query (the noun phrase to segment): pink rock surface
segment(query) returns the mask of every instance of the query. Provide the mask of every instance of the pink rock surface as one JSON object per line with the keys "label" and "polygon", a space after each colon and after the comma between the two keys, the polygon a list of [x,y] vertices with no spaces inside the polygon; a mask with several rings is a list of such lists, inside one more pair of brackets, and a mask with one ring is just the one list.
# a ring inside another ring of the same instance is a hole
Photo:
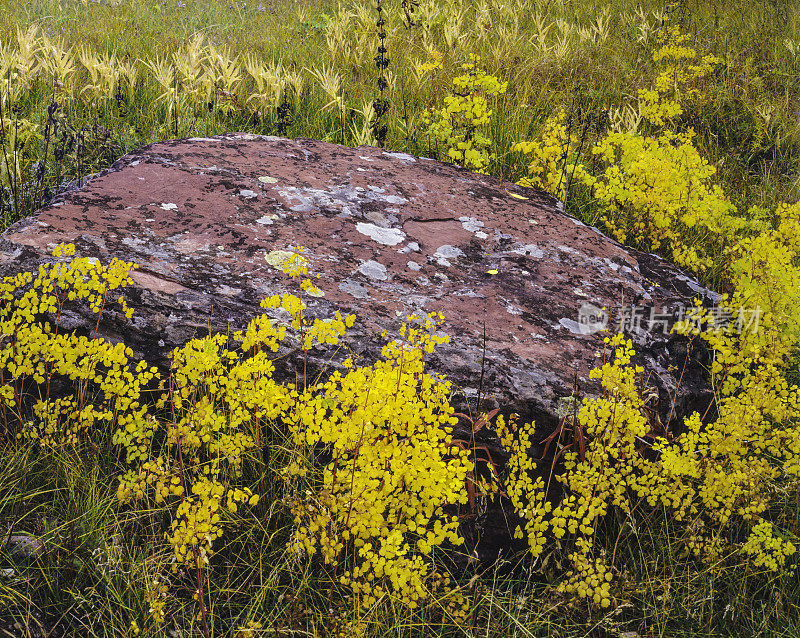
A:
{"label": "pink rock surface", "polygon": [[[125,156],[79,190],[61,195],[38,213],[13,225],[0,238],[0,276],[37,268],[59,242],[74,242],[78,254],[108,261],[115,257],[140,264],[127,295],[136,311],[130,322],[114,310],[106,310],[100,333],[108,338],[127,342],[138,356],[163,366],[169,350],[208,330],[238,330],[262,310],[258,304],[263,297],[297,289],[288,277],[265,260],[265,253],[302,247],[325,297],[308,300],[310,316],[328,317],[336,310],[358,314],[349,342],[369,363],[379,356],[384,328],[395,335],[402,315],[443,311],[451,341],[429,358],[429,369],[454,381],[462,392],[453,399],[459,409],[474,408],[482,375],[485,410],[496,406],[552,429],[577,385],[581,393],[598,392],[588,375],[602,349],[604,333],[587,333],[578,317],[582,305],[606,306],[612,313],[622,305],[673,314],[697,296],[713,302],[714,294],[698,286],[686,273],[655,256],[628,249],[561,211],[561,204],[549,195],[442,163],[369,147],[354,149],[317,141],[230,134],[222,136],[155,143]],[[691,409],[705,411],[711,398],[698,357],[682,338],[647,329],[632,333],[656,397],[654,408],[665,424]],[[66,313],[63,324],[67,329],[94,326],[95,316],[86,310]]]}

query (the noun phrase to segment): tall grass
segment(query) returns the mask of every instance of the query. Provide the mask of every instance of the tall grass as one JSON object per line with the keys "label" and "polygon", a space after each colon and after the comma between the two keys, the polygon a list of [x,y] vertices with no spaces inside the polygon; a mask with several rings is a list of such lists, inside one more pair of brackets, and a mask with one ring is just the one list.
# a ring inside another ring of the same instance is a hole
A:
{"label": "tall grass", "polygon": [[[793,201],[800,193],[797,176],[798,69],[800,65],[800,25],[796,5],[778,2],[674,3],[666,8],[662,2],[577,3],[518,0],[461,3],[432,0],[420,3],[408,26],[398,2],[386,4],[387,47],[391,58],[386,96],[392,108],[386,144],[391,148],[424,155],[436,155],[420,121],[422,111],[432,105],[470,53],[479,54],[488,72],[509,83],[510,90],[496,106],[491,128],[496,159],[489,172],[513,178],[521,174],[509,149],[515,140],[534,138],[558,105],[614,110],[635,102],[636,90],[650,86],[654,73],[650,56],[658,28],[667,21],[694,35],[693,44],[700,54],[713,53],[727,62],[714,80],[710,102],[688,122],[698,130],[697,146],[719,170],[720,181],[742,207],[757,204],[770,208],[778,201]],[[66,172],[72,177],[98,168],[122,153],[157,139],[243,130],[260,133],[276,133],[277,108],[285,91],[292,95],[292,122],[284,134],[356,144],[363,129],[364,107],[376,98],[378,38],[375,13],[368,3],[278,2],[271,3],[153,2],[134,0],[117,3],[36,1],[10,4],[0,17],[1,41],[16,49],[15,30],[37,25],[41,34],[70,51],[76,66],[67,86],[55,92],[63,114],[62,131],[99,125],[110,133],[106,153],[74,160]],[[53,92],[53,76],[36,61],[15,107],[43,131]],[[203,91],[198,95],[174,65],[197,34],[203,37],[199,52]],[[273,72],[274,91],[262,99],[247,100],[263,91],[244,64],[249,57]],[[78,57],[81,49],[111,61],[112,79],[91,91],[92,57]],[[444,69],[436,78],[421,77],[415,69],[435,52],[442,52]],[[172,99],[149,62],[156,59],[172,72]],[[37,37],[30,44],[41,62],[43,40]],[[137,70],[133,87],[123,77],[130,66]],[[48,173],[49,190],[58,186]]]}

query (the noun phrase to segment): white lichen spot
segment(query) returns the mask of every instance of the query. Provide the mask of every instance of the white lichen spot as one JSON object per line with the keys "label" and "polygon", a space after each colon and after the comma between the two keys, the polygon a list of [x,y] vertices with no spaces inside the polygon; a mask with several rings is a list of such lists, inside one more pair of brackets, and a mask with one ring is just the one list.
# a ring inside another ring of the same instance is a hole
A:
{"label": "white lichen spot", "polygon": [[393,228],[384,228],[371,223],[359,222],[356,226],[357,231],[369,237],[373,240],[384,245],[393,246],[400,243],[404,240],[405,235],[401,230]]}
{"label": "white lichen spot", "polygon": [[530,256],[536,259],[541,259],[544,255],[543,251],[539,249],[537,245],[533,244],[527,244],[525,245],[519,245],[513,248],[511,252],[522,255]]}
{"label": "white lichen spot", "polygon": [[459,220],[462,224],[463,228],[469,232],[476,232],[484,227],[484,223],[476,218],[464,216],[459,218]]}
{"label": "white lichen spot", "polygon": [[339,284],[338,289],[349,294],[355,298],[364,299],[369,298],[369,293],[368,289],[357,282],[349,280]]}
{"label": "white lichen spot", "polygon": [[358,272],[371,279],[382,281],[388,280],[388,276],[386,267],[378,262],[373,260],[369,260],[359,265]]}
{"label": "white lichen spot", "polygon": [[200,251],[206,251],[210,249],[210,244],[197,237],[187,236],[175,242],[175,249],[184,254],[191,254]]}
{"label": "white lichen spot", "polygon": [[696,293],[703,295],[707,295],[713,299],[715,303],[720,300],[720,296],[716,293],[705,288],[701,286],[690,278],[684,275],[678,275],[676,278],[680,281],[684,282],[690,289]]}
{"label": "white lichen spot", "polygon": [[559,322],[561,326],[567,329],[574,334],[585,334],[584,330],[579,323],[571,319],[565,318],[561,318]]}
{"label": "white lichen spot", "polygon": [[474,233],[475,237],[482,240],[488,238],[488,236],[485,232],[481,231],[478,231]]}
{"label": "white lichen spot", "polygon": [[523,314],[523,310],[518,306],[512,302],[502,296],[498,296],[498,300],[508,313],[512,315],[519,315]]}
{"label": "white lichen spot", "polygon": [[433,255],[439,265],[447,267],[451,267],[451,262],[448,260],[457,258],[465,254],[458,248],[451,245],[441,245]]}
{"label": "white lichen spot", "polygon": [[238,288],[231,287],[224,284],[219,286],[218,291],[221,294],[225,296],[232,297],[241,294],[242,290]]}
{"label": "white lichen spot", "polygon": [[170,210],[177,210],[178,206],[176,204],[172,203],[161,203],[160,206],[161,209],[169,211]]}
{"label": "white lichen spot", "polygon": [[239,195],[244,198],[249,199],[257,198],[258,194],[255,192],[251,190],[247,189],[242,189],[244,190],[240,190]]}
{"label": "white lichen spot", "polygon": [[274,223],[274,218],[277,218],[277,216],[263,216],[255,221],[257,224],[266,225],[270,225]]}
{"label": "white lichen spot", "polygon": [[408,268],[414,271],[417,271],[421,270],[422,266],[418,263],[414,261],[408,261],[407,264]]}
{"label": "white lichen spot", "polygon": [[419,244],[416,242],[410,242],[405,246],[397,251],[401,254],[406,254],[410,252],[419,252],[420,250]]}
{"label": "white lichen spot", "polygon": [[265,184],[273,184],[278,182],[278,179],[274,177],[270,176],[260,176],[259,178],[258,176],[258,181]]}
{"label": "white lichen spot", "polygon": [[225,136],[227,137],[249,141],[261,140],[264,141],[281,141],[283,138],[271,136],[264,136],[256,134],[246,133],[241,134],[229,134]]}
{"label": "white lichen spot", "polygon": [[411,162],[416,162],[416,158],[408,154],[399,152],[388,152],[384,151],[383,154],[390,157],[404,161]]}

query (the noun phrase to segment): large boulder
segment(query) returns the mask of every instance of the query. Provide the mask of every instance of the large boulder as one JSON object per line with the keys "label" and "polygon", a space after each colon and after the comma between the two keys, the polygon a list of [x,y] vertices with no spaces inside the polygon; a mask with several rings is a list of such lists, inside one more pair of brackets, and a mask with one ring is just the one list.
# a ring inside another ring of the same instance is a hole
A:
{"label": "large boulder", "polygon": [[[0,277],[38,268],[59,242],[74,242],[78,253],[108,262],[114,257],[140,264],[128,295],[136,312],[131,321],[112,309],[105,311],[99,334],[132,347],[137,356],[167,368],[169,351],[196,335],[242,328],[258,312],[261,298],[298,288],[267,256],[302,245],[324,297],[308,299],[310,316],[329,317],[336,309],[358,314],[348,342],[368,363],[376,359],[384,342],[381,332],[396,333],[402,315],[443,311],[451,341],[429,358],[429,369],[450,379],[460,390],[453,400],[459,410],[476,409],[479,391],[487,395],[480,408],[515,412],[544,430],[552,429],[572,404],[570,397],[599,390],[588,374],[603,350],[603,322],[613,329],[625,310],[644,321],[627,321],[652,392],[654,413],[666,427],[691,409],[705,412],[712,398],[701,363],[702,351],[663,329],[698,297],[709,303],[717,298],[678,268],[653,255],[627,249],[564,212],[562,204],[547,194],[436,161],[369,147],[349,148],[313,140],[232,134],[155,143],[129,154],[76,190],[60,195],[42,210],[8,228],[0,238]],[[96,318],[87,308],[84,315],[70,312],[61,318],[66,329],[94,327]],[[493,444],[490,428],[483,438]]]}
{"label": "large boulder", "polygon": [[[170,350],[210,331],[235,331],[262,311],[259,300],[298,288],[278,267],[281,253],[302,246],[324,296],[307,298],[309,316],[327,318],[337,310],[356,313],[358,320],[347,341],[365,364],[375,362],[385,341],[381,333],[395,334],[404,315],[442,311],[451,342],[430,355],[428,369],[453,381],[458,390],[451,402],[464,414],[480,409],[519,413],[522,422],[535,421],[541,442],[576,405],[580,396],[600,392],[588,372],[602,359],[604,327],[629,329],[646,374],[653,426],[662,433],[693,409],[705,414],[713,398],[704,373],[703,349],[668,330],[696,297],[713,304],[718,298],[681,270],[653,255],[627,249],[562,211],[564,205],[545,193],[434,161],[368,147],[354,149],[312,140],[232,134],[154,143],[125,156],[78,189],[63,193],[34,215],[11,226],[0,237],[0,277],[55,261],[51,250],[62,241],[76,244],[77,254],[110,262],[113,257],[139,264],[127,295],[136,313],[130,321],[112,307],[105,310],[98,334],[134,348],[135,356],[168,369]],[[478,545],[481,558],[492,558],[508,538],[504,515],[496,511],[464,530],[474,543],[482,533],[489,541]],[[62,313],[63,328],[93,331],[97,318],[88,309]],[[500,463],[503,452],[490,425],[473,437]],[[303,369],[302,352],[292,351],[278,370],[285,380]],[[473,438],[466,418],[454,434],[467,442]],[[323,353],[312,352],[311,366],[327,363]]]}

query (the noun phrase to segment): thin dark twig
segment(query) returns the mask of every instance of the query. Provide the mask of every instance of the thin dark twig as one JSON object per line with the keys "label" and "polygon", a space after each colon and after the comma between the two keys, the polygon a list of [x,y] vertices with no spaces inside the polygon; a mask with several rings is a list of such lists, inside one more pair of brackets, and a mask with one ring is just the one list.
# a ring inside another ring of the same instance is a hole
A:
{"label": "thin dark twig", "polygon": [[55,114],[59,106],[55,100],[56,86],[56,82],[54,79],[53,91],[50,104],[48,105],[44,136],[45,140],[45,145],[43,157],[40,162],[38,169],[37,200],[36,198],[37,205],[41,205],[43,202],[43,196],[42,198],[44,177],[46,170],[47,156],[48,158],[51,137],[56,135],[58,126]]}

